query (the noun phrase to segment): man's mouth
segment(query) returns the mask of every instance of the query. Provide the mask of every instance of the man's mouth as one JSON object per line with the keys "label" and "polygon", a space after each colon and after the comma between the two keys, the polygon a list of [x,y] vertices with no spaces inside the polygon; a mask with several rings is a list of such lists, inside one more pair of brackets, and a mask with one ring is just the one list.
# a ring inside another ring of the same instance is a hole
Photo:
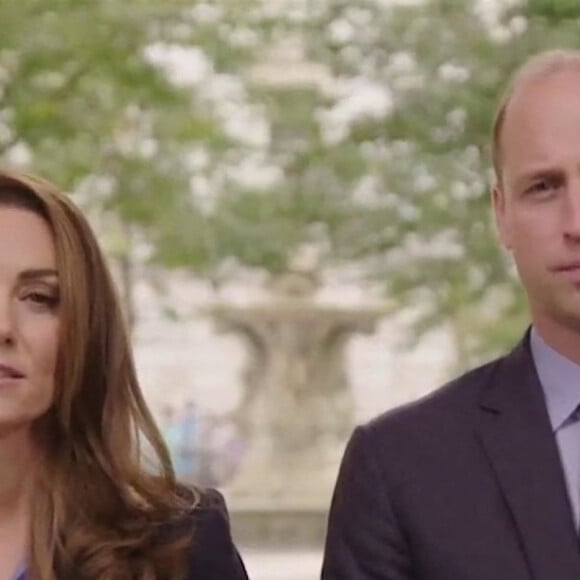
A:
{"label": "man's mouth", "polygon": [[554,269],[554,271],[559,272],[568,272],[575,271],[580,269],[580,261],[576,261],[572,262],[566,263],[558,265]]}

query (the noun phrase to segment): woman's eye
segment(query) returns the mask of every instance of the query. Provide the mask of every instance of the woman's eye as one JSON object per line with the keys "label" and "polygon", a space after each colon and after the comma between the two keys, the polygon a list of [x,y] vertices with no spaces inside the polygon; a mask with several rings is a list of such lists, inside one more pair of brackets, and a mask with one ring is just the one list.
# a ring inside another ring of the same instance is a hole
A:
{"label": "woman's eye", "polygon": [[24,298],[27,301],[39,306],[44,306],[48,308],[54,308],[58,305],[59,301],[58,296],[53,295],[49,294],[45,294],[40,292],[32,292],[25,295]]}

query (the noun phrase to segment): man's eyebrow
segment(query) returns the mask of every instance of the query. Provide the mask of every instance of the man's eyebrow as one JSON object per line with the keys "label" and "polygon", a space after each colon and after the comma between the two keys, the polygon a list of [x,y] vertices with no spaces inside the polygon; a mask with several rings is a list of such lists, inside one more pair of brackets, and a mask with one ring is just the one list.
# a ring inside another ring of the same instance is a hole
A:
{"label": "man's eyebrow", "polygon": [[40,279],[38,278],[55,277],[55,279],[58,275],[57,270],[50,268],[38,268],[36,269],[29,269],[21,272],[18,277],[22,281],[26,281]]}
{"label": "man's eyebrow", "polygon": [[528,182],[534,181],[540,179],[559,179],[563,177],[564,173],[562,170],[554,168],[535,168],[523,173],[516,178],[516,185],[520,186]]}

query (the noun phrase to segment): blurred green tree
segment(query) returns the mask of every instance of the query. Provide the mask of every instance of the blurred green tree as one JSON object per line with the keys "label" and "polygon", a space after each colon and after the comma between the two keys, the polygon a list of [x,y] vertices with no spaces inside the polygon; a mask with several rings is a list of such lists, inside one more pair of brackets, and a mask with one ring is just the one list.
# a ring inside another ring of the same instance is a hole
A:
{"label": "blurred green tree", "polygon": [[[178,263],[204,272],[210,268],[211,256],[201,251],[204,234],[202,210],[192,188],[192,179],[207,177],[232,143],[219,121],[214,106],[189,77],[205,67],[211,72],[226,74],[233,65],[239,66],[252,52],[252,43],[237,41],[234,34],[248,19],[253,0],[229,2],[214,8],[209,3],[174,0],[89,1],[85,0],[24,0],[17,2],[0,0],[0,20],[4,25],[0,41],[0,153],[3,164],[45,175],[75,195],[99,224],[106,246],[119,267],[130,319],[134,316],[131,298],[135,253],[148,257],[140,262]],[[192,150],[210,160],[202,165],[192,163]]]}
{"label": "blurred green tree", "polygon": [[[308,17],[301,25],[307,61],[325,66],[339,85],[350,89],[337,96],[328,114],[373,97],[363,109],[368,114],[350,115],[334,140],[335,151],[348,149],[354,173],[344,185],[350,192],[349,213],[329,228],[333,259],[340,263],[356,263],[369,281],[382,281],[395,307],[412,306],[417,314],[412,341],[435,326],[448,325],[456,339],[457,367],[467,367],[508,347],[518,339],[528,323],[524,300],[512,265],[496,242],[489,200],[492,177],[490,170],[490,131],[497,100],[513,70],[531,54],[546,48],[579,47],[580,4],[563,0],[547,2],[539,0],[507,4],[479,3],[463,0],[431,0],[409,4],[386,3],[378,0],[330,0],[311,5]],[[389,101],[382,112],[371,109],[380,99]]]}
{"label": "blurred green tree", "polygon": [[106,243],[118,263],[130,314],[133,271],[139,264],[188,269],[220,283],[231,265],[277,272],[286,269],[304,246],[314,248],[322,268],[351,266],[363,282],[382,285],[394,308],[410,306],[418,312],[412,340],[437,325],[448,324],[455,336],[460,367],[504,349],[520,335],[527,321],[523,298],[509,260],[497,247],[489,207],[489,133],[497,97],[513,69],[532,53],[543,48],[577,46],[580,9],[575,2],[533,0],[502,5],[464,0],[432,0],[404,5],[377,0],[326,0],[265,3],[260,0],[145,0],[89,2],[85,0],[0,0],[0,17],[5,29],[0,39],[0,152],[5,163],[34,169],[72,190],[107,234]]}

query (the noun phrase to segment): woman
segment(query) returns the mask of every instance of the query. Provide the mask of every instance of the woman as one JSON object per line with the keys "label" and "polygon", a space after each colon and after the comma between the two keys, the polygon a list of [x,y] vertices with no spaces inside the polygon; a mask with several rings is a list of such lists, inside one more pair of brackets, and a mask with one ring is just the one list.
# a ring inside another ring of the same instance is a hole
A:
{"label": "woman", "polygon": [[224,504],[218,493],[191,491],[176,484],[166,447],[146,405],[138,385],[128,337],[111,276],[88,223],[68,198],[49,184],[35,178],[0,172],[0,578],[25,578],[31,580],[246,580],[245,570],[232,542]]}

